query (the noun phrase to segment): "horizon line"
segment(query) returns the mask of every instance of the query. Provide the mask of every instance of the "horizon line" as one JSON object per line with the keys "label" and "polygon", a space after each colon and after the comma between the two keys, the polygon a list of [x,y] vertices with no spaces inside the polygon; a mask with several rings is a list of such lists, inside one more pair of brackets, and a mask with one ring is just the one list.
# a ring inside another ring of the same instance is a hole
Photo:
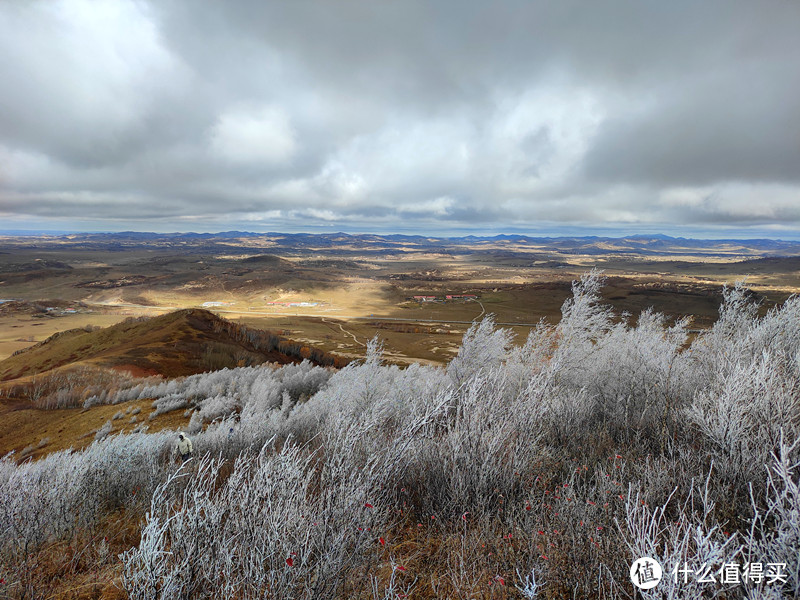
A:
{"label": "horizon line", "polygon": [[[800,243],[800,231],[784,231],[792,237],[772,237],[761,232],[759,237],[752,237],[754,232],[750,232],[750,237],[740,237],[748,234],[741,231],[719,232],[720,237],[698,237],[682,235],[671,235],[663,232],[651,233],[632,233],[620,235],[593,233],[583,231],[570,234],[551,232],[536,232],[522,233],[511,228],[506,232],[465,232],[457,235],[416,232],[395,233],[371,231],[324,231],[267,231],[263,232],[233,229],[214,231],[197,231],[191,230],[163,232],[131,229],[127,230],[32,229],[0,229],[0,236],[11,237],[61,237],[71,235],[147,235],[164,237],[199,236],[218,236],[228,234],[239,234],[249,236],[292,235],[323,236],[339,235],[351,237],[367,236],[386,237],[418,237],[445,240],[454,240],[472,238],[486,239],[509,238],[550,239],[600,239],[621,240],[635,238],[710,241],[753,241],[766,240],[776,242]],[[711,232],[705,231],[696,235],[707,235]]]}

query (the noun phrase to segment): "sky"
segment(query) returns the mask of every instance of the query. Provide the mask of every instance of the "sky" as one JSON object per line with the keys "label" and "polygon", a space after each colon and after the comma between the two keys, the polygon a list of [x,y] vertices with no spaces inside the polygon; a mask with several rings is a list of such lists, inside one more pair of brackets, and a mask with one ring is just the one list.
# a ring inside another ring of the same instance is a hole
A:
{"label": "sky", "polygon": [[0,8],[0,229],[79,231],[359,231],[412,233],[637,233],[798,239],[800,226],[800,3],[796,0],[498,0],[260,0],[229,2],[214,0],[2,0]]}

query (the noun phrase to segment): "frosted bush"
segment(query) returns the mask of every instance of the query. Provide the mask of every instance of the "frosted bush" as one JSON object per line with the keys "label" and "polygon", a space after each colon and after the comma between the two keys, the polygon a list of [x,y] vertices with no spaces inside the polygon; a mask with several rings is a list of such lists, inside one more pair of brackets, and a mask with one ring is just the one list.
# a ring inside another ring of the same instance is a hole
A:
{"label": "frosted bush", "polygon": [[200,431],[201,427],[215,419],[228,417],[244,412],[244,419],[258,419],[265,421],[271,418],[270,411],[283,406],[286,393],[293,403],[307,400],[325,386],[332,374],[331,370],[315,366],[305,359],[302,363],[276,367],[269,365],[228,369],[195,375],[150,385],[141,384],[120,393],[116,400],[154,398],[153,404],[156,409],[151,418],[176,410],[195,407],[200,411],[190,413],[193,419],[190,428],[194,433]]}
{"label": "frosted bush", "polygon": [[[713,524],[712,514],[715,504],[709,499],[708,480],[698,502],[698,511],[693,510],[690,499],[673,511],[669,504],[674,501],[672,495],[666,503],[651,510],[641,499],[640,494],[630,489],[627,496],[625,525],[621,526],[630,552],[631,562],[644,556],[657,560],[664,570],[664,578],[655,590],[641,590],[644,598],[676,600],[686,598],[730,598],[730,592],[722,585],[708,585],[695,576],[685,578],[678,569],[707,567],[709,573],[718,574],[725,564],[739,563],[742,547],[736,536],[725,536],[718,525]],[[690,498],[694,490],[689,490]]]}
{"label": "frosted bush", "polygon": [[102,405],[104,398],[101,396],[94,395],[89,397],[84,401],[83,406],[84,409],[88,409],[98,405]]}
{"label": "frosted bush", "polygon": [[[800,523],[800,488],[797,475],[799,464],[797,456],[800,442],[796,441],[790,446],[781,441],[768,470],[766,486],[767,490],[766,507],[752,497],[752,508],[754,515],[744,559],[748,562],[760,562],[767,556],[773,562],[786,564],[785,574],[786,582],[780,587],[787,597],[800,591]],[[755,598],[775,591],[776,586],[753,586],[750,597]]]}
{"label": "frosted bush", "polygon": [[467,380],[446,405],[446,410],[438,421],[430,424],[421,440],[413,446],[411,468],[408,478],[419,482],[430,509],[447,514],[460,514],[467,510],[479,513],[498,508],[504,495],[512,495],[519,484],[518,472],[530,469],[541,450],[537,443],[542,432],[537,417],[539,410],[542,389],[532,386],[524,393],[513,399],[504,398],[504,373],[498,369],[478,374]]}
{"label": "frosted bush", "polygon": [[504,366],[509,384],[509,392],[518,393],[529,385],[532,378],[537,376],[549,366],[551,357],[557,346],[556,334],[554,328],[542,320],[530,331],[523,346],[512,347]]}
{"label": "frosted bush", "polygon": [[200,404],[200,410],[194,412],[191,416],[190,424],[187,429],[188,433],[196,433],[201,430],[204,423],[210,422],[218,418],[228,416],[241,409],[238,399],[225,396],[217,396],[213,398],[207,399]]}
{"label": "frosted bush", "polygon": [[613,323],[611,309],[601,303],[600,291],[603,283],[602,273],[595,269],[581,277],[579,281],[572,283],[572,297],[566,300],[561,309],[562,317],[556,328],[556,334],[558,338],[558,347],[552,359],[560,369],[567,369],[579,363],[585,355],[593,351],[593,345],[612,329]]}
{"label": "frosted bush", "polygon": [[113,426],[111,420],[109,420],[100,428],[99,428],[95,434],[95,440],[101,440],[110,434],[113,429]]}
{"label": "frosted bush", "polygon": [[173,394],[156,399],[153,403],[155,410],[150,416],[150,418],[176,410],[184,409],[188,406],[189,402],[185,397],[177,394]]}
{"label": "frosted bush", "polygon": [[158,484],[164,479],[167,463],[165,459],[172,447],[171,436],[165,434],[146,435],[109,436],[81,452],[55,452],[37,461],[15,466],[10,456],[0,460],[0,570],[5,571],[8,589],[18,588],[31,594],[36,590],[36,582],[30,579],[36,560],[36,552],[46,544],[65,539],[94,527],[106,512],[124,507],[132,508],[148,502]]}
{"label": "frosted bush", "polygon": [[280,382],[276,378],[270,377],[262,377],[253,383],[251,395],[246,399],[242,413],[242,419],[246,420],[255,419],[265,420],[269,412],[274,409],[280,407],[282,400],[282,387]]}
{"label": "frosted bush", "polygon": [[756,479],[768,462],[771,454],[777,450],[784,436],[792,442],[800,438],[800,384],[795,375],[776,369],[772,356],[765,352],[748,364],[739,363],[728,369],[727,375],[710,390],[698,393],[694,403],[685,411],[688,417],[709,441],[709,449],[728,478],[743,483]]}
{"label": "frosted bush", "polygon": [[277,454],[267,445],[256,458],[242,457],[237,460],[234,470],[221,486],[217,485],[220,463],[210,459],[202,459],[193,474],[179,472],[156,490],[140,545],[123,556],[123,586],[131,599],[149,599],[203,596],[209,594],[241,598],[287,597],[304,598],[331,597],[341,584],[341,574],[373,540],[365,531],[381,523],[386,517],[377,500],[366,495],[365,476],[353,477],[341,472],[321,472],[323,486],[315,485],[314,456],[289,443]]}
{"label": "frosted bush", "polygon": [[305,359],[304,361],[298,364],[289,364],[275,370],[274,374],[277,379],[282,383],[284,390],[288,392],[292,400],[296,402],[304,398],[308,398],[320,390],[328,381],[332,374],[332,370],[315,366]]}
{"label": "frosted bush", "polygon": [[758,304],[750,298],[742,282],[738,282],[733,288],[723,288],[723,302],[720,308],[720,317],[711,329],[698,336],[688,353],[697,364],[696,377],[693,382],[698,389],[702,389],[704,381],[714,383],[717,379],[723,380],[736,370],[757,360],[766,353],[773,359],[773,369],[783,374],[796,377],[800,376],[800,363],[797,358],[800,347],[800,298],[793,296],[782,305],[771,309],[762,319],[757,316]]}
{"label": "frosted bush", "polygon": [[490,315],[479,322],[474,323],[465,334],[457,356],[451,361],[447,368],[448,373],[455,384],[459,385],[468,379],[485,370],[496,368],[507,360],[513,336],[510,330],[495,328],[494,317]]}
{"label": "frosted bush", "polygon": [[665,316],[648,309],[640,313],[635,326],[629,325],[624,315],[622,320],[613,322],[609,309],[601,304],[600,290],[602,282],[599,272],[593,271],[573,285],[573,298],[564,303],[561,321],[555,329],[557,345],[549,366],[559,382],[587,391],[597,402],[597,420],[617,423],[623,434],[646,428],[658,430],[662,434],[675,428],[675,416],[691,398],[694,388],[686,383],[690,365],[681,350],[687,339],[687,320],[681,320],[669,327]]}

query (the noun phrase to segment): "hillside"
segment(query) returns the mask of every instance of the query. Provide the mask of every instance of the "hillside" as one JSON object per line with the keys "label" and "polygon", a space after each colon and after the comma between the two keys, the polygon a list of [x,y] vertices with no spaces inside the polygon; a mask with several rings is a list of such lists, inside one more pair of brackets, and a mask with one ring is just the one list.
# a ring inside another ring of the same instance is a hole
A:
{"label": "hillside", "polygon": [[307,358],[319,364],[336,362],[334,358],[268,332],[249,329],[223,319],[206,310],[187,309],[152,318],[130,319],[113,326],[97,330],[75,329],[55,334],[42,342],[0,362],[0,382],[31,376],[75,364],[85,364],[129,372],[135,375],[162,375],[168,377],[181,376],[227,367],[255,365],[270,362],[285,364]]}
{"label": "hillside", "polygon": [[[646,598],[772,599],[800,597],[798,465],[800,461],[800,297],[760,316],[753,297],[741,285],[726,289],[718,321],[691,339],[685,321],[670,327],[666,317],[647,310],[625,319],[602,300],[600,276],[594,271],[575,283],[557,324],[536,326],[522,350],[511,343],[513,333],[488,318],[472,325],[448,366],[413,365],[404,369],[384,364],[380,343],[369,343],[364,360],[337,371],[302,363],[278,367],[243,367],[166,380],[157,377],[104,395],[106,405],[31,413],[17,426],[20,411],[0,416],[0,442],[17,452],[0,463],[0,581],[0,597],[18,600],[34,598],[169,600],[176,598],[483,599],[488,600],[584,598],[588,600]],[[651,595],[639,594],[631,579],[631,563],[642,557],[661,566],[665,576]],[[192,437],[194,457],[183,464],[175,454],[178,429]],[[738,580],[670,577],[681,567],[691,574],[735,572]],[[776,576],[744,579],[753,558]],[[24,448],[18,433],[25,424],[37,425]]]}
{"label": "hillside", "polygon": [[93,441],[95,432],[107,421],[114,418],[114,432],[132,432],[145,422],[151,432],[188,426],[188,419],[181,410],[154,412],[149,397],[112,405],[99,400],[90,408],[83,408],[88,398],[108,395],[138,384],[171,381],[176,377],[234,367],[244,367],[271,363],[285,365],[308,360],[318,365],[344,366],[346,360],[265,331],[248,328],[221,318],[206,310],[193,309],[178,311],[157,317],[131,319],[103,329],[75,329],[56,334],[36,345],[0,362],[0,456],[14,450],[20,458],[39,457],[58,450],[83,448]]}

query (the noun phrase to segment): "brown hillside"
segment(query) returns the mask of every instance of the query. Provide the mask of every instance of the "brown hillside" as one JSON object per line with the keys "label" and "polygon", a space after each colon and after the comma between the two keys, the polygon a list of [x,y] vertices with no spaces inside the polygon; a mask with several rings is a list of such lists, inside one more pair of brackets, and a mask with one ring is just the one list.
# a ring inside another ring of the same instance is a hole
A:
{"label": "brown hillside", "polygon": [[306,358],[318,363],[339,366],[340,359],[280,337],[269,332],[250,329],[223,319],[206,310],[187,309],[152,318],[131,319],[104,329],[90,331],[78,329],[58,333],[38,344],[0,362],[0,381],[19,379],[78,363],[130,372],[135,375],[162,375],[168,377],[186,375],[229,367],[254,365],[266,362],[284,363],[297,362]]}
{"label": "brown hillside", "polygon": [[153,401],[147,399],[81,409],[85,399],[102,391],[113,392],[122,385],[131,384],[144,375],[180,376],[229,367],[254,365],[269,362],[283,364],[308,359],[320,365],[345,366],[346,360],[265,331],[248,328],[221,318],[208,311],[191,309],[170,313],[159,317],[131,319],[104,329],[93,330],[75,329],[56,334],[44,341],[0,362],[0,457],[14,450],[19,460],[35,458],[60,450],[85,447],[93,441],[95,431],[118,413],[121,418],[113,420],[114,432],[128,432],[145,423],[151,431],[184,428],[190,418],[180,409],[150,419]]}

